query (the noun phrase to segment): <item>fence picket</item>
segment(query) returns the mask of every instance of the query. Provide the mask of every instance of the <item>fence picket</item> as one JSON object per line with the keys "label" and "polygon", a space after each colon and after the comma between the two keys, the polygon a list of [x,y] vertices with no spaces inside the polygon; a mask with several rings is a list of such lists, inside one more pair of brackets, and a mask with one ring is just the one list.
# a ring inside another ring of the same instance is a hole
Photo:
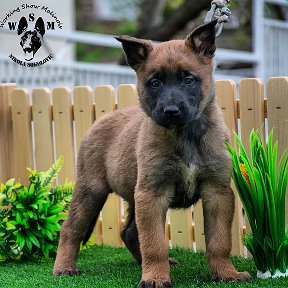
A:
{"label": "fence picket", "polygon": [[97,121],[101,116],[102,116],[109,112],[113,111],[115,108],[115,90],[113,86],[109,85],[102,85],[97,87],[95,90],[95,112]]}
{"label": "fence picket", "polygon": [[118,104],[117,108],[120,109],[127,108],[125,107],[133,106],[138,104],[138,99],[136,86],[133,84],[122,84],[118,86],[117,91],[118,100]]}
{"label": "fence picket", "polygon": [[75,125],[76,141],[77,152],[78,152],[83,138],[87,131],[93,123],[95,119],[93,101],[93,91],[91,87],[85,86],[79,86],[74,88],[73,92],[74,110],[73,108]]}
{"label": "fence picket", "polygon": [[31,120],[31,112],[30,107],[29,94],[26,89],[14,89],[12,93],[12,101],[11,99],[12,107],[13,137],[14,147],[14,177],[16,181],[20,180],[23,185],[28,185],[29,181],[28,176],[28,172],[26,168],[33,168],[32,149],[32,143]]}
{"label": "fence picket", "polygon": [[195,204],[194,205],[194,233],[195,237],[196,249],[197,252],[202,251],[206,251],[205,239],[204,226],[203,208],[201,199]]}
{"label": "fence picket", "polygon": [[52,93],[53,105],[53,116],[55,131],[56,154],[56,158],[58,158],[62,155],[64,157],[64,161],[63,166],[58,176],[59,182],[62,183],[67,179],[69,181],[73,181],[75,176],[74,142],[73,138],[72,105],[71,92],[68,88],[55,88]]}
{"label": "fence picket", "polygon": [[[102,210],[102,232],[103,244],[114,246],[122,246],[122,241],[120,235],[122,221],[121,216],[121,201],[120,197],[114,194],[110,194]],[[95,97],[96,121],[106,113],[113,111],[115,108],[115,89],[111,86],[98,86],[95,90]],[[101,228],[99,226],[100,220],[95,228],[96,236],[99,240],[99,232]]]}
{"label": "fence picket", "polygon": [[51,98],[51,94],[49,89],[45,88],[39,88],[37,89],[33,89],[32,94],[32,111],[34,128],[35,150],[35,157],[36,169],[39,171],[45,171],[50,168],[54,161],[53,135],[52,126],[52,119]]}
{"label": "fence picket", "polygon": [[12,92],[16,85],[14,84],[0,84],[0,183],[2,182],[4,183],[11,178],[15,177],[13,174],[14,169],[13,168],[14,157],[13,144],[12,118],[11,113],[11,98]]}
{"label": "fence picket", "polygon": [[241,134],[241,139],[246,149],[250,154],[250,150],[249,137],[252,129],[257,129],[263,127],[262,132],[263,139],[265,139],[264,134],[265,134],[264,123],[264,88],[263,84],[261,80],[256,78],[257,79],[244,79],[240,81],[239,85],[240,107],[240,112]]}
{"label": "fence picket", "polygon": [[193,235],[192,226],[192,210],[190,207],[189,209],[181,210],[170,210],[170,230],[172,246],[174,247],[191,248],[192,248],[193,244],[193,240],[192,235]]}
{"label": "fence picket", "polygon": [[[230,140],[231,145],[236,146],[236,141],[233,135],[233,131],[238,132],[237,121],[237,108],[236,91],[236,87],[235,82],[227,80],[220,80],[216,82],[216,100],[218,105],[222,111],[225,123],[229,130],[231,135]],[[232,248],[231,255],[244,255],[244,247],[242,243],[243,228],[243,224],[242,205],[234,184],[232,180],[231,187],[234,191],[235,197],[235,208],[234,217],[232,225]]]}
{"label": "fence picket", "polygon": [[267,106],[268,122],[268,126],[269,132],[273,127],[274,131],[274,139],[277,139],[279,143],[279,153],[283,153],[286,148],[287,150],[288,144],[288,77],[271,77],[267,82]]}
{"label": "fence picket", "polygon": [[[279,156],[283,153],[288,146],[288,77],[272,77],[267,82],[267,106],[268,122],[268,126],[269,132],[273,127],[274,131],[273,139],[278,140],[279,146]],[[288,199],[286,196],[286,222],[288,225]]]}
{"label": "fence picket", "polygon": [[[257,129],[263,127],[262,132],[262,138],[265,139],[264,118],[264,88],[263,84],[261,80],[256,78],[257,79],[245,79],[241,80],[239,85],[240,107],[240,112],[241,134],[241,139],[245,148],[249,156],[250,152],[250,146],[249,137],[252,129]],[[248,222],[248,219],[246,219],[246,233],[251,233],[251,228]]]}

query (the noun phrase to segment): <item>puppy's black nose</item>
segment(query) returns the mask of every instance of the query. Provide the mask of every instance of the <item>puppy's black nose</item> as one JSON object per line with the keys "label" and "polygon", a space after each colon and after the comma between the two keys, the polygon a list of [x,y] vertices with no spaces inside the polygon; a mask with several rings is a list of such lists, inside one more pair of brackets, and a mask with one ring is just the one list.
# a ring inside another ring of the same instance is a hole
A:
{"label": "puppy's black nose", "polygon": [[174,105],[170,105],[164,108],[164,113],[169,116],[173,116],[177,115],[180,111],[179,108]]}

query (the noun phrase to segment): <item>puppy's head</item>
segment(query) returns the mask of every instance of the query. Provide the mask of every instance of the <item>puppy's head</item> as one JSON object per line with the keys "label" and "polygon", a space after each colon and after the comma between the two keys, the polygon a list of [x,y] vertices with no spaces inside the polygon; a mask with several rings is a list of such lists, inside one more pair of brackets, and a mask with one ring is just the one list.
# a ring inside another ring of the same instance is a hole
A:
{"label": "puppy's head", "polygon": [[40,16],[37,20],[33,31],[31,30],[27,31],[28,25],[28,23],[25,17],[22,17],[20,20],[17,31],[18,35],[21,37],[20,44],[23,50],[25,60],[29,61],[33,59],[35,54],[39,49],[42,45],[42,40],[43,36],[45,33],[45,25],[43,20]]}
{"label": "puppy's head", "polygon": [[140,103],[145,112],[158,124],[168,128],[184,126],[199,117],[205,108],[213,98],[214,85],[213,76],[214,65],[213,60],[214,53],[216,48],[215,43],[215,26],[218,21],[212,21],[196,28],[193,32],[188,35],[185,40],[173,40],[157,44],[150,41],[135,38],[127,36],[116,37],[117,40],[121,42],[126,55],[127,62],[136,72],[138,80],[138,90]]}

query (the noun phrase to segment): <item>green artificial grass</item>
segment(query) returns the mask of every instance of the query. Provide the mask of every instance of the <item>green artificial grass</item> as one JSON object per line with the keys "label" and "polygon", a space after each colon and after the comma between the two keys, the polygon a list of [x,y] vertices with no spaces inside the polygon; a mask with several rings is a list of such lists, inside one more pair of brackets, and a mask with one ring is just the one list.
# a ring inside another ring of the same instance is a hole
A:
{"label": "green artificial grass", "polygon": [[[82,271],[81,275],[72,277],[66,276],[56,277],[52,276],[53,260],[46,260],[22,262],[15,262],[1,263],[0,268],[0,287],[9,288],[58,287],[67,287],[71,288],[75,287],[120,288],[127,288],[136,287],[141,277],[141,268],[134,260],[126,248],[120,248],[100,247],[98,246],[81,251],[78,261],[78,268]],[[209,273],[206,259],[203,253],[195,253],[189,250],[177,249],[172,249],[169,256],[178,260],[179,264],[171,266],[171,273],[173,288],[196,287],[238,287],[242,288],[247,287],[288,287],[288,278],[281,278],[269,280],[259,280],[254,278],[250,282],[236,283],[232,283],[211,282],[209,279]],[[248,270],[255,278],[256,270],[253,260],[234,257],[232,259],[234,264],[239,271]]]}

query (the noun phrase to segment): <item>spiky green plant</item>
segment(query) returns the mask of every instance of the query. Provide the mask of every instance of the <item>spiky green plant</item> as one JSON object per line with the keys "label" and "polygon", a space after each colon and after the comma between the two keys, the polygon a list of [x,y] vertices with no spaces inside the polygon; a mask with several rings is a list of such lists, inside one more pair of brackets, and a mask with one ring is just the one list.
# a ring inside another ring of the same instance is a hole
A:
{"label": "spiky green plant", "polygon": [[251,154],[249,158],[240,139],[236,133],[233,133],[239,147],[239,152],[228,143],[227,146],[232,158],[233,166],[232,176],[249,222],[252,232],[244,236],[244,243],[248,250],[252,255],[258,270],[264,272],[269,270],[273,276],[277,269],[285,273],[288,263],[288,234],[285,228],[285,203],[288,178],[288,154],[286,150],[280,158],[278,158],[278,142],[273,143],[273,129],[269,135],[266,147],[262,142],[261,137],[261,130],[253,131],[250,133],[250,150]]}
{"label": "spiky green plant", "polygon": [[30,173],[29,179],[30,183],[27,188],[20,183],[14,184],[14,179],[10,179],[5,185],[1,183],[0,194],[0,205],[4,206],[0,212],[0,260],[4,261],[8,259],[19,259],[23,256],[43,256],[48,257],[56,253],[57,245],[59,236],[60,226],[63,220],[67,216],[64,212],[67,208],[72,196],[72,192],[74,187],[74,183],[66,183],[52,188],[52,184],[60,170],[64,159],[60,157],[47,172],[38,172],[34,170],[28,169]]}

